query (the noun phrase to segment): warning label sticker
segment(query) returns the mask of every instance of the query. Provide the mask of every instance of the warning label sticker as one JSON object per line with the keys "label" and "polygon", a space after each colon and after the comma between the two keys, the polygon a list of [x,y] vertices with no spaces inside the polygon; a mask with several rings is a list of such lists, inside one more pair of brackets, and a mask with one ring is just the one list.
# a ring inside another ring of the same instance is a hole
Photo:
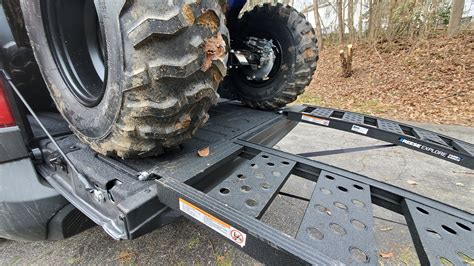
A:
{"label": "warning label sticker", "polygon": [[307,121],[321,125],[328,126],[329,126],[330,122],[331,121],[315,117],[308,115],[303,114],[301,119],[305,121]]}
{"label": "warning label sticker", "polygon": [[233,227],[219,219],[204,211],[183,199],[179,198],[179,204],[180,210],[194,218],[232,241],[242,247],[244,247],[246,243],[246,234],[239,230]]}
{"label": "warning label sticker", "polygon": [[368,128],[360,127],[362,126],[353,125],[351,129],[351,130],[365,135],[367,134],[369,129]]}

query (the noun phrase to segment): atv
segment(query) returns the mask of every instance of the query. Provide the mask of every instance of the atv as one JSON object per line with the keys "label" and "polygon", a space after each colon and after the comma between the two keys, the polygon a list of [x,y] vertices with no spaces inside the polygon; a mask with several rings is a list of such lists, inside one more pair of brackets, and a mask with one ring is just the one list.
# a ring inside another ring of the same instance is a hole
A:
{"label": "atv", "polygon": [[[114,239],[136,239],[183,216],[203,226],[259,261],[266,264],[305,265],[377,264],[381,253],[377,226],[382,216],[406,223],[404,237],[386,238],[390,247],[402,241],[416,250],[420,265],[472,263],[473,214],[390,184],[386,177],[372,178],[304,157],[335,155],[397,145],[474,170],[474,145],[448,136],[406,124],[353,112],[315,106],[299,105],[279,109],[302,93],[315,71],[318,54],[313,29],[303,16],[290,7],[281,5],[262,5],[240,15],[245,1],[218,2],[214,0],[186,1],[138,0],[1,0],[0,8],[0,238],[19,240],[56,240],[71,237],[97,224]],[[322,127],[321,131],[304,130],[311,138],[300,139],[296,134],[290,137],[295,145],[303,146],[327,133],[329,128],[387,142],[383,145],[291,154],[276,146],[300,122]],[[457,173],[463,170],[440,164],[442,171]],[[218,100],[218,94],[233,101],[221,101],[210,109]],[[135,159],[131,158],[157,155],[165,152],[162,156]],[[448,177],[434,181],[449,184]],[[407,160],[416,160],[415,154],[410,153]],[[379,170],[386,170],[379,162]],[[386,163],[397,163],[389,158]]]}
{"label": "atv", "polygon": [[[310,82],[315,71],[318,58],[317,42],[313,28],[303,15],[291,7],[280,4],[263,4],[241,14],[246,0],[219,1],[215,0],[176,0],[172,1],[154,0],[120,0],[115,1],[95,0],[23,0],[18,3],[14,1],[4,1],[9,10],[9,21],[18,37],[29,38],[34,55],[52,100],[75,134],[100,154],[125,158],[145,157],[159,155],[191,138],[198,128],[202,127],[208,119],[208,110],[221,97],[240,101],[249,107],[267,110],[276,110],[295,100]],[[27,35],[22,33],[26,27]]]}

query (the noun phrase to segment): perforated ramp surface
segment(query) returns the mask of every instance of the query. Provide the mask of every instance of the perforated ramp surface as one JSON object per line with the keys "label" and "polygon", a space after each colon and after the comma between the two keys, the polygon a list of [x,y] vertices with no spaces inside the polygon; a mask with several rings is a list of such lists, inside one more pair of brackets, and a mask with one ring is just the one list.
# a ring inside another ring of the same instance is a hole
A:
{"label": "perforated ramp surface", "polygon": [[370,189],[368,185],[348,179],[342,176],[323,171],[321,173],[299,229],[296,238],[305,243],[346,264],[377,263],[377,256],[373,231],[373,222]]}
{"label": "perforated ramp surface", "polygon": [[207,194],[212,197],[244,213],[254,217],[259,217],[274,197],[288,177],[296,162],[287,160],[283,158],[265,153],[260,153],[251,160],[238,167],[234,173],[233,173]]}
{"label": "perforated ramp surface", "polygon": [[430,207],[415,202],[411,200],[406,199],[403,204],[405,215],[413,240],[419,244],[415,246],[422,264],[442,265],[459,265],[473,263],[474,253],[474,235],[472,222],[448,215]]}

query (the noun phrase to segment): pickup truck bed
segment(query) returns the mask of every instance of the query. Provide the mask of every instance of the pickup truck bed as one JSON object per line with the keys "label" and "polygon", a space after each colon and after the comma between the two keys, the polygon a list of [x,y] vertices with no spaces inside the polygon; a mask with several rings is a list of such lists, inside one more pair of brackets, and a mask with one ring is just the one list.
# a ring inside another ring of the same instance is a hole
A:
{"label": "pickup truck bed", "polygon": [[[135,160],[104,157],[96,154],[73,135],[60,133],[56,139],[70,160],[92,185],[94,189],[86,189],[49,140],[40,140],[42,155],[36,156],[38,171],[66,198],[113,237],[119,239],[133,239],[169,222],[182,215],[210,228],[258,260],[269,263],[336,264],[378,263],[373,231],[372,203],[402,215],[406,220],[421,263],[437,264],[446,260],[455,263],[461,263],[474,256],[472,248],[474,221],[472,214],[379,181],[299,156],[280,151],[271,147],[301,122],[337,129],[382,140],[427,154],[472,169],[474,145],[439,134],[404,124],[354,113],[318,107],[295,106],[277,113],[254,110],[233,102],[223,102],[211,110],[209,123],[197,132],[196,137],[164,156]],[[292,173],[314,182],[316,186],[296,235],[292,237],[272,228],[259,220]],[[209,147],[209,155],[198,155],[198,151]]]}
{"label": "pickup truck bed", "polygon": [[[68,134],[58,116],[51,114],[39,114],[41,120],[45,119],[47,127],[53,130],[52,134],[60,136],[57,141],[72,163],[86,176],[90,178],[96,188],[103,194],[105,201],[97,201],[92,194],[84,190],[78,189],[79,183],[74,184],[74,174],[68,167],[52,144],[34,123],[32,127],[35,135],[44,139],[39,143],[44,154],[38,165],[39,172],[57,189],[85,213],[116,239],[130,239],[135,238],[155,228],[171,221],[178,216],[160,203],[156,197],[144,197],[139,193],[157,184],[153,179],[166,178],[175,178],[181,182],[192,184],[199,182],[219,182],[213,177],[208,174],[219,175],[219,171],[227,171],[234,156],[241,152],[242,147],[231,141],[244,135],[251,135],[255,130],[257,134],[251,138],[258,143],[271,146],[276,143],[290,131],[297,123],[275,113],[254,110],[235,103],[221,103],[210,111],[211,118],[204,128],[199,129],[194,138],[175,150],[170,151],[164,156],[142,159],[129,159],[111,158],[98,155],[86,145],[80,142],[72,133]],[[150,217],[137,215],[133,212],[144,204],[150,204],[145,208],[148,213],[156,213],[156,217]],[[208,157],[199,157],[196,151],[208,147],[210,152]],[[76,202],[75,196],[83,197],[85,201]],[[140,175],[148,175],[147,180],[139,180]],[[165,215],[157,215],[163,212],[169,213]],[[122,216],[128,219],[124,222]],[[90,203],[86,201],[92,199]]]}

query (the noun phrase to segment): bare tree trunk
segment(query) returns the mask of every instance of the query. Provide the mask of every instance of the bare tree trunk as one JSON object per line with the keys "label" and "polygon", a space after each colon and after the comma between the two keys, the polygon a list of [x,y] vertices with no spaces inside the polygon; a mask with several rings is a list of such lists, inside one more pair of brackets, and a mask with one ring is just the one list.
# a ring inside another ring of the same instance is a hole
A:
{"label": "bare tree trunk", "polygon": [[388,36],[392,38],[394,22],[393,19],[393,14],[396,4],[396,0],[389,0],[388,23],[387,22],[388,26],[387,28]]}
{"label": "bare tree trunk", "polygon": [[452,2],[451,11],[448,28],[448,35],[449,37],[453,37],[457,35],[460,31],[461,24],[461,20],[464,6],[464,0],[453,0]]}
{"label": "bare tree trunk", "polygon": [[336,5],[338,21],[338,31],[340,44],[343,45],[344,43],[344,29],[343,10],[343,1],[341,0],[336,0]]}
{"label": "bare tree trunk", "polygon": [[377,1],[375,0],[368,0],[369,6],[369,12],[368,27],[368,31],[367,29],[368,34],[368,38],[371,39],[373,34],[374,20],[374,1]]}
{"label": "bare tree trunk", "polygon": [[348,25],[350,37],[351,42],[354,42],[355,37],[354,18],[354,0],[348,0]]}
{"label": "bare tree trunk", "polygon": [[382,0],[378,0],[377,2],[376,13],[375,34],[375,38],[376,38],[380,37],[380,33],[382,29],[382,21],[384,5],[383,6]]}
{"label": "bare tree trunk", "polygon": [[426,32],[430,33],[431,32],[435,29],[436,29],[438,18],[438,0],[432,0],[431,3],[431,7],[428,11],[427,17],[428,17],[425,27]]}
{"label": "bare tree trunk", "polygon": [[432,12],[434,16],[436,22],[437,20],[438,12],[438,8],[439,4],[438,0],[433,0],[433,1],[432,5],[433,3]]}
{"label": "bare tree trunk", "polygon": [[422,2],[422,15],[424,18],[422,27],[421,32],[421,34],[425,36],[428,35],[429,35],[430,30],[430,26],[432,19],[430,10],[432,2],[435,2],[432,0],[433,1],[427,0],[426,0]]}
{"label": "bare tree trunk", "polygon": [[353,55],[352,44],[348,44],[350,45],[347,45],[347,57],[345,54],[344,49],[342,49],[339,51],[340,59],[341,64],[342,72],[341,76],[347,78],[351,76],[352,74],[352,65]]}
{"label": "bare tree trunk", "polygon": [[323,44],[322,31],[320,17],[319,12],[319,8],[318,1],[320,0],[313,0],[313,9],[316,29],[316,33],[317,37],[319,50],[322,50],[323,48]]}
{"label": "bare tree trunk", "polygon": [[369,10],[370,16],[369,20],[370,22],[369,39],[373,40],[377,38],[378,36],[378,32],[380,31],[382,16],[381,8],[382,9],[381,1],[379,0],[372,0],[371,3],[370,12]]}
{"label": "bare tree trunk", "polygon": [[432,20],[432,27],[436,28],[438,20],[438,8],[439,4],[438,0],[433,0],[432,3],[432,10],[431,14]]}
{"label": "bare tree trunk", "polygon": [[358,0],[360,1],[359,5],[360,4],[359,16],[358,27],[359,36],[362,37],[363,35],[363,17],[362,19],[363,13],[363,0]]}

